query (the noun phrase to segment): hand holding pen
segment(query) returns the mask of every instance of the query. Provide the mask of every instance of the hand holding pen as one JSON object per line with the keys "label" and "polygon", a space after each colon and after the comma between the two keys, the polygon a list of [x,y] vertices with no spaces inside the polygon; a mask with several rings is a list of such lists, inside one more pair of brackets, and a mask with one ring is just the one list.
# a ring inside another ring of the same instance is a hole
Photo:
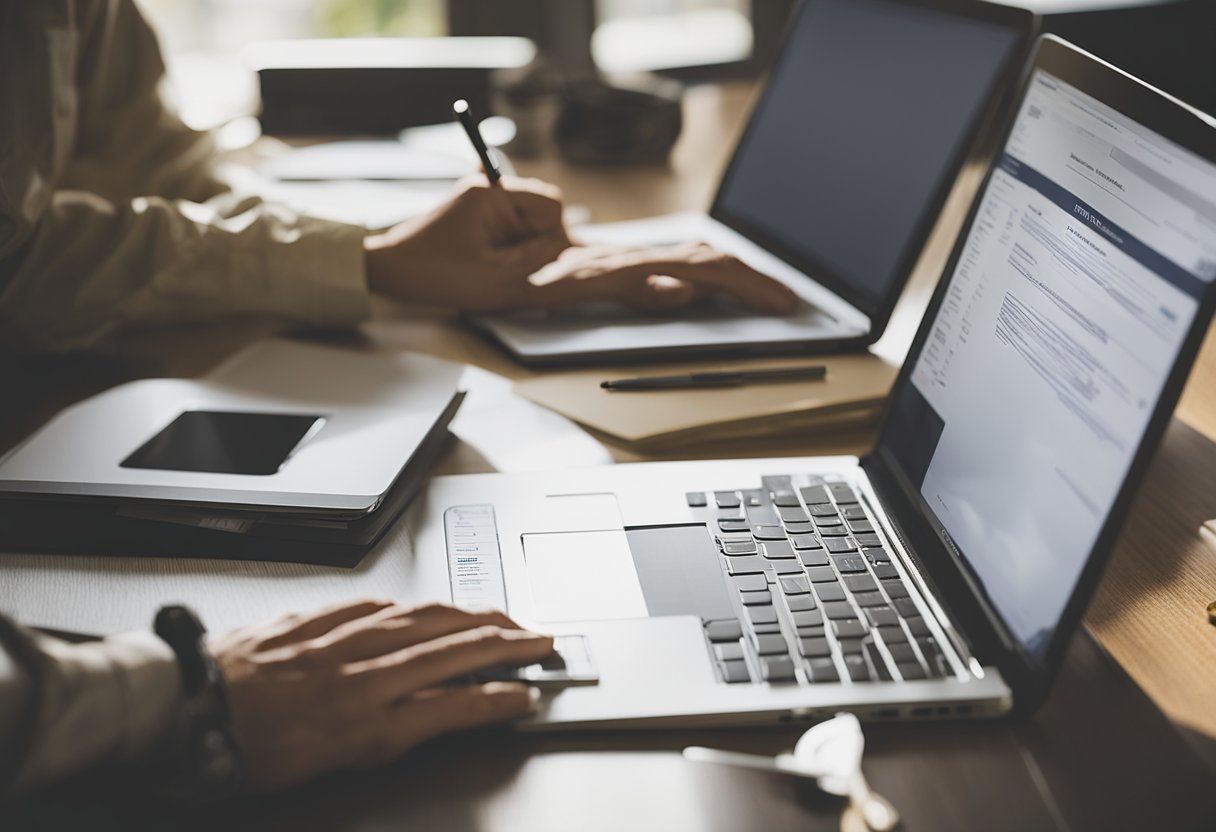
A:
{"label": "hand holding pen", "polygon": [[564,224],[561,196],[557,188],[534,179],[504,177],[492,151],[485,144],[466,102],[453,107],[485,167],[485,180],[470,179],[446,202],[427,214],[364,237],[364,271],[369,289],[409,304],[477,311],[540,309],[608,301],[650,312],[678,310],[705,293],[726,293],[764,312],[785,313],[796,308],[797,298],[786,286],[765,276],[736,259],[699,244],[653,248],[588,247],[572,244]]}

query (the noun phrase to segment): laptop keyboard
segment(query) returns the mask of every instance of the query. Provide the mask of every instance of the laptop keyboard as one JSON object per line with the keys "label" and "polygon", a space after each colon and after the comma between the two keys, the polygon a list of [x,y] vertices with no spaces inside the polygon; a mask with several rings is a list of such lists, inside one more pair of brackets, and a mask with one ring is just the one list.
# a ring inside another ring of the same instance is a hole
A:
{"label": "laptop keyboard", "polygon": [[903,581],[878,526],[848,483],[832,478],[788,476],[762,477],[762,488],[686,493],[687,505],[715,513],[711,526],[727,579],[738,600],[738,618],[703,622],[723,682],[875,682],[950,677],[950,665]]}

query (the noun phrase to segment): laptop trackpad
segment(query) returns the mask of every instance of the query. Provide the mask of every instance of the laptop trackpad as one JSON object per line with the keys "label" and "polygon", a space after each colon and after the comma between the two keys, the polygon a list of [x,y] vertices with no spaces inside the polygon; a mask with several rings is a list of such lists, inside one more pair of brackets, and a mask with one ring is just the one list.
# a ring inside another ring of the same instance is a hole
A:
{"label": "laptop trackpad", "polygon": [[522,535],[522,544],[538,622],[578,621],[646,617],[648,613],[625,531],[617,529],[604,531],[562,532]]}
{"label": "laptop trackpad", "polygon": [[736,617],[724,584],[712,539],[703,524],[621,530],[524,534],[522,541],[538,622],[615,619],[651,616],[694,615],[705,621]]}

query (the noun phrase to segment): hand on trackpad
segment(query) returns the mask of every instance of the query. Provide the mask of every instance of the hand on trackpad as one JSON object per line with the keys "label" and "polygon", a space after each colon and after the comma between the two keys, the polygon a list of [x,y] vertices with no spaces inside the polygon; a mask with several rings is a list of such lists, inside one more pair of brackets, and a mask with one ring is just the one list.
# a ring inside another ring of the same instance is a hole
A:
{"label": "hand on trackpad", "polygon": [[542,688],[558,688],[599,684],[598,672],[593,662],[587,638],[581,635],[567,635],[554,637],[554,652],[550,657],[539,663],[522,667],[502,667],[490,668],[474,674],[461,682],[477,684],[494,681],[516,681]]}
{"label": "hand on trackpad", "polygon": [[529,306],[536,308],[558,308],[605,301],[620,304],[636,311],[651,313],[665,313],[683,309],[700,297],[722,294],[733,295],[760,313],[787,315],[796,310],[799,296],[784,284],[754,269],[739,259],[700,243],[689,243],[667,247],[629,247],[573,245],[561,252],[557,259],[530,276]]}

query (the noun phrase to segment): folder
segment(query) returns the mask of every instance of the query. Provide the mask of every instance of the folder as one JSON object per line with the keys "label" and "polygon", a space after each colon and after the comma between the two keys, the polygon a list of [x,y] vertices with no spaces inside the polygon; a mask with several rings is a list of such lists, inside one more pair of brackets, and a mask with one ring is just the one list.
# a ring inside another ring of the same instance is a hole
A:
{"label": "folder", "polygon": [[[614,443],[639,450],[688,446],[716,442],[855,427],[876,421],[899,368],[874,354],[737,361],[726,365],[675,363],[555,372],[516,382],[517,394],[562,414]],[[599,386],[603,380],[723,370],[747,370],[805,366],[820,363],[828,368],[824,380],[767,383],[715,388],[633,391],[605,391]]]}

